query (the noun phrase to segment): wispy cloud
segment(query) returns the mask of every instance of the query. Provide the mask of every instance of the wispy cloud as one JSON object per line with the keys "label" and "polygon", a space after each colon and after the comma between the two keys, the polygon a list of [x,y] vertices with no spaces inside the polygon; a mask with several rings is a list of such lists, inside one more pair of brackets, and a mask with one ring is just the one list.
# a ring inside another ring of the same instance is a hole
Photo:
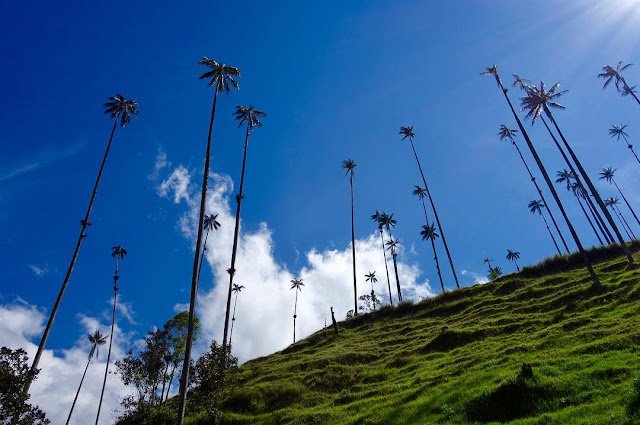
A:
{"label": "wispy cloud", "polygon": [[82,149],[83,145],[77,144],[69,147],[53,151],[50,150],[42,151],[30,159],[21,161],[18,165],[9,166],[9,171],[0,171],[0,183],[18,178],[52,164],[55,162],[78,153]]}
{"label": "wispy cloud", "polygon": [[41,278],[45,276],[47,274],[51,272],[55,271],[55,269],[53,269],[47,264],[43,265],[27,264],[28,267],[33,273],[37,278]]}
{"label": "wispy cloud", "polygon": [[155,159],[154,168],[152,172],[146,177],[152,181],[157,181],[159,178],[160,171],[167,167],[171,166],[171,162],[168,161],[166,153],[162,149],[161,147],[158,147],[158,152]]}

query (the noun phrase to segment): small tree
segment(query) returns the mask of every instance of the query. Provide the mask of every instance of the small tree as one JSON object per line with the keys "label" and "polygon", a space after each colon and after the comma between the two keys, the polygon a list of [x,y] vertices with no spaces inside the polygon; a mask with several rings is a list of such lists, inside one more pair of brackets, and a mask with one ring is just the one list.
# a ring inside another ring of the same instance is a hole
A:
{"label": "small tree", "polygon": [[212,341],[208,352],[204,353],[196,362],[194,370],[194,383],[196,387],[194,395],[205,408],[213,424],[218,424],[221,416],[221,402],[233,387],[236,379],[238,364],[238,359],[227,352],[216,341]]}
{"label": "small tree", "polygon": [[26,351],[22,349],[13,350],[6,347],[0,347],[0,423],[7,424],[12,423],[22,425],[41,425],[50,423],[45,414],[39,407],[28,403],[29,394],[25,394],[23,390],[26,384],[34,380],[39,372],[38,369],[31,369],[28,363],[28,357]]}

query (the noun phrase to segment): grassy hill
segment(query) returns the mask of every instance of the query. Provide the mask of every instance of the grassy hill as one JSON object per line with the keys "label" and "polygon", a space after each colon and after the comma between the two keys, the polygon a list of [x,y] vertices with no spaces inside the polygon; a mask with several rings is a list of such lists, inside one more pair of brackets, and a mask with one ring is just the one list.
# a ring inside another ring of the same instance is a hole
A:
{"label": "grassy hill", "polygon": [[388,308],[341,323],[339,336],[328,327],[278,353],[247,362],[240,368],[238,385],[224,403],[224,424],[439,424],[508,422],[514,424],[629,424],[640,400],[640,384],[634,385],[640,374],[640,269],[633,267],[610,249],[603,248],[591,253],[600,260],[595,268],[603,283],[594,287],[576,256],[555,258],[493,282],[456,291],[417,304]]}

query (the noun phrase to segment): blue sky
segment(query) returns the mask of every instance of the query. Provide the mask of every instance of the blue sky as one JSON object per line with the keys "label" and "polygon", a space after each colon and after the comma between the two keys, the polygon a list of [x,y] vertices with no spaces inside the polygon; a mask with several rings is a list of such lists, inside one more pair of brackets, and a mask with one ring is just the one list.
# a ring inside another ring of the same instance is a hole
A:
{"label": "blue sky", "polygon": [[[254,133],[250,147],[242,230],[258,233],[268,226],[274,263],[295,275],[308,266],[307,252],[345,251],[349,242],[348,181],[340,167],[342,159],[355,159],[356,237],[364,241],[375,229],[368,216],[377,209],[395,213],[398,223],[396,233],[405,247],[402,260],[419,268],[418,281],[437,283],[429,246],[419,239],[422,211],[410,190],[421,181],[408,146],[397,134],[400,125],[415,125],[416,142],[458,270],[484,274],[483,258],[490,255],[507,271],[513,268],[503,259],[507,247],[522,252],[522,264],[532,263],[555,252],[540,220],[530,214],[525,205],[536,196],[512,148],[496,139],[500,123],[516,127],[492,79],[479,76],[484,67],[497,62],[506,81],[514,71],[532,80],[559,81],[568,92],[557,118],[591,174],[608,165],[618,168],[619,183],[632,202],[640,201],[638,165],[633,163],[624,144],[611,142],[606,131],[612,123],[628,123],[632,143],[640,137],[639,106],[611,90],[603,91],[596,75],[605,63],[640,61],[640,2],[633,0],[610,2],[585,0],[522,2],[505,1],[413,1],[247,2],[189,2],[182,4],[163,2],[74,2],[34,5],[11,1],[5,4],[0,19],[1,84],[7,100],[0,107],[0,267],[0,304],[22,303],[48,311],[63,277],[111,124],[101,109],[107,96],[120,92],[140,101],[139,116],[126,128],[118,130],[91,221],[92,225],[48,345],[57,350],[75,344],[83,330],[78,323],[79,314],[103,319],[109,305],[113,264],[109,248],[119,242],[130,251],[121,268],[121,293],[134,315],[122,328],[139,336],[152,326],[160,325],[174,313],[174,305],[188,301],[193,242],[180,225],[189,205],[158,196],[158,187],[178,165],[189,171],[196,185],[200,178],[212,91],[198,78],[198,60],[205,55],[241,68],[240,91],[220,99],[214,137],[213,171],[238,180],[243,136],[230,115],[237,104],[254,104],[268,114],[263,127]],[[530,132],[551,172],[563,167],[547,136],[537,126]],[[595,242],[571,197],[560,191],[587,246]],[[631,67],[626,74],[629,82],[640,83],[640,67]],[[159,152],[171,163],[153,175]],[[202,284],[207,292],[217,283],[215,276]],[[461,282],[472,285],[475,278],[467,272]]]}

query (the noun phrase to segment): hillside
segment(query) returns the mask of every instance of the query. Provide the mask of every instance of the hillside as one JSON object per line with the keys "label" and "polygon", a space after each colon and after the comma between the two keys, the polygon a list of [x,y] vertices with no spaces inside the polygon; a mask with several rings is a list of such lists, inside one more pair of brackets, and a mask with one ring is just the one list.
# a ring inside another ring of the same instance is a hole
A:
{"label": "hillside", "polygon": [[224,424],[435,424],[508,422],[514,424],[628,424],[640,396],[634,389],[634,379],[639,376],[640,352],[640,270],[613,254],[611,250],[602,249],[592,253],[599,258],[596,269],[602,281],[602,286],[594,287],[575,256],[552,259],[491,283],[467,288],[412,305],[388,308],[341,323],[339,336],[328,327],[278,353],[250,361],[241,366],[238,385],[224,404]]}

